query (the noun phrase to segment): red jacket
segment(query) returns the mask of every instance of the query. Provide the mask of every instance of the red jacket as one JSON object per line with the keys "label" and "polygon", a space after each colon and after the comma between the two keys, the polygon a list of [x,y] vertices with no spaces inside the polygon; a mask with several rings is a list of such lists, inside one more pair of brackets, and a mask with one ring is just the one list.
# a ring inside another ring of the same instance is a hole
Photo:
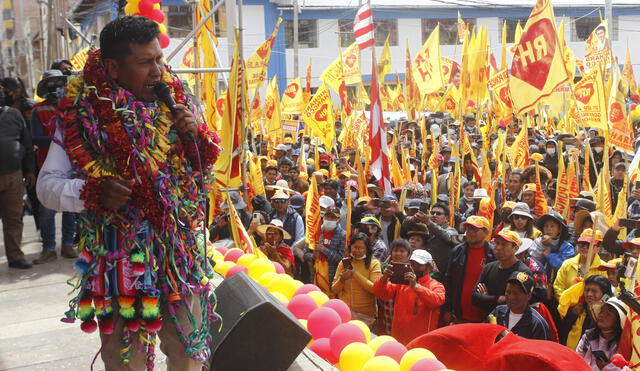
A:
{"label": "red jacket", "polygon": [[417,280],[418,285],[415,290],[407,285],[401,285],[388,282],[384,283],[381,277],[373,284],[373,292],[379,299],[386,300],[395,299],[394,304],[394,313],[392,325],[392,336],[399,342],[406,345],[415,338],[431,331],[437,329],[440,311],[440,306],[444,304],[445,298],[445,290],[444,285],[427,275]]}

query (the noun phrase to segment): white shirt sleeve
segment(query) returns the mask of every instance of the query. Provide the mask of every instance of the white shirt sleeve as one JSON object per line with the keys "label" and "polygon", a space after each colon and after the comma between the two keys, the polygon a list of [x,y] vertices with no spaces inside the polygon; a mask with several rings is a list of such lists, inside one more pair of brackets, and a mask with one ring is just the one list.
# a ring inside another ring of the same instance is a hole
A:
{"label": "white shirt sleeve", "polygon": [[[80,198],[80,193],[85,184],[84,180],[80,179],[70,178],[72,169],[70,161],[66,152],[56,141],[52,141],[44,164],[40,171],[36,185],[36,189],[39,200],[45,207],[56,211],[79,212],[84,210],[84,202]],[[62,140],[61,133],[57,129],[54,135],[56,139]]]}

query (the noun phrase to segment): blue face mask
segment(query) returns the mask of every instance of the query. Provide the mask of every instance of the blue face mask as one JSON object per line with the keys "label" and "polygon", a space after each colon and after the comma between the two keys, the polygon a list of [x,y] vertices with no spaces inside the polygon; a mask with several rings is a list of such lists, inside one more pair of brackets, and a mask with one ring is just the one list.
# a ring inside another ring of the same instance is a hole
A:
{"label": "blue face mask", "polygon": [[323,220],[322,228],[326,230],[331,231],[335,230],[337,226],[337,221],[331,221],[325,220],[324,222]]}

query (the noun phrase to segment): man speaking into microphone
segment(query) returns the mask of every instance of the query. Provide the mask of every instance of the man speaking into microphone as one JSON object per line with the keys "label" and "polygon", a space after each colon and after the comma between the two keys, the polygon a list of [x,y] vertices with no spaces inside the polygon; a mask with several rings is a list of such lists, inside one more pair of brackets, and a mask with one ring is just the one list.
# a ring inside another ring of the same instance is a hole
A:
{"label": "man speaking into microphone", "polygon": [[[167,356],[168,370],[199,370],[209,357],[210,325],[215,318],[210,304],[208,279],[212,271],[205,256],[203,226],[212,167],[219,152],[219,138],[198,121],[180,81],[165,65],[158,38],[159,31],[156,23],[144,17],[126,16],[108,23],[100,34],[100,50],[91,51],[83,71],[79,76],[71,76],[60,100],[59,111],[50,123],[56,126],[55,138],[39,176],[37,190],[40,201],[49,209],[80,213],[80,257],[76,263],[80,278],[80,284],[62,321],[67,322],[80,321],[82,331],[89,332],[99,330],[102,342],[101,355],[107,370],[140,369],[153,366],[155,338],[160,337],[160,347]],[[153,88],[161,82],[166,94],[160,100]],[[176,105],[168,107],[166,102],[174,100]]]}

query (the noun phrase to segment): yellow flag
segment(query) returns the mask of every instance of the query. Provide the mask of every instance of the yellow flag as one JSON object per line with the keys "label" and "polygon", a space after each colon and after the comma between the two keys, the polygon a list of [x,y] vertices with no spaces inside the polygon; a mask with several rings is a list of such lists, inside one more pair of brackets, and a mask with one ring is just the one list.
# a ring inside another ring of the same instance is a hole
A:
{"label": "yellow flag", "polygon": [[580,117],[582,120],[581,125],[585,127],[596,127],[603,131],[607,131],[609,126],[606,111],[607,111],[605,97],[604,86],[600,68],[595,68],[581,79],[575,86],[574,90],[576,97],[576,107],[580,112],[581,118],[576,111],[575,119],[580,123]]}
{"label": "yellow flag", "polygon": [[246,62],[247,67],[246,74],[247,74],[248,88],[253,89],[256,87],[262,86],[266,78],[267,68],[268,66],[273,45],[277,36],[279,27],[283,18],[279,18],[273,31],[269,38],[262,43],[256,50],[252,56]]}
{"label": "yellow flag", "polygon": [[257,156],[248,151],[247,153],[249,157],[248,161],[249,165],[249,180],[251,188],[253,192],[253,196],[258,195],[265,195],[265,189],[261,169],[261,165],[260,161]]}
{"label": "yellow flag", "polygon": [[266,132],[264,129],[262,123],[263,116],[263,112],[261,104],[259,91],[256,90],[256,93],[252,100],[251,107],[250,122],[254,133],[259,133],[266,136]]}
{"label": "yellow flag", "polygon": [[458,12],[457,23],[457,29],[458,39],[461,43],[464,40],[468,33],[468,26],[461,17],[460,12]]}
{"label": "yellow flag", "polygon": [[523,32],[523,28],[519,20],[514,31],[514,45],[514,49],[520,41]]}
{"label": "yellow flag", "polygon": [[305,223],[306,228],[305,233],[305,240],[309,246],[310,249],[314,249],[316,244],[319,240],[320,236],[320,226],[321,224],[319,199],[320,195],[318,190],[317,173],[313,173],[310,177],[310,186],[306,196],[305,213],[306,218]]}
{"label": "yellow flag", "polygon": [[282,97],[282,113],[292,115],[298,115],[304,110],[305,106],[303,95],[303,90],[301,84],[301,78],[299,77],[293,80],[287,87]]}
{"label": "yellow flag", "polygon": [[421,95],[426,95],[440,90],[445,85],[445,81],[442,72],[440,45],[440,29],[438,24],[425,42],[420,52],[418,53],[414,62],[412,74],[415,81],[420,91]]}
{"label": "yellow flag", "polygon": [[[357,98],[359,102],[367,105],[371,103],[368,95],[364,86],[362,83],[358,84],[357,94]],[[364,111],[364,108],[361,110]]]}
{"label": "yellow flag", "polygon": [[[577,197],[578,193],[578,188],[577,177],[575,171],[575,163],[577,160],[577,155],[576,151],[572,149],[570,152],[569,167],[565,169],[565,160],[563,156],[558,156],[558,180],[556,186],[556,197],[553,209],[562,215],[565,219],[569,219],[570,206],[569,201],[572,198]],[[562,142],[559,142],[558,153],[562,154]]]}
{"label": "yellow flag", "polygon": [[543,158],[541,154],[537,153],[532,156],[532,157],[535,162],[535,173],[536,177],[535,181],[536,185],[535,198],[535,205],[534,209],[535,217],[539,218],[543,215],[548,213],[548,205],[543,191],[540,178],[540,174],[539,163]]}
{"label": "yellow flag", "polygon": [[572,50],[568,46],[564,37],[564,30],[565,22],[563,17],[560,25],[558,29],[558,35],[560,43],[563,53],[564,62],[566,66],[567,71],[569,75],[569,83],[573,84],[574,77],[577,63],[576,58]]}
{"label": "yellow flag", "polygon": [[360,60],[360,50],[356,42],[354,42],[344,51],[342,52],[343,70],[343,76],[346,84],[356,84],[361,83]]}
{"label": "yellow flag", "polygon": [[[210,129],[216,131],[220,129],[220,118],[215,116],[222,116],[216,112],[218,108],[216,104],[218,102],[217,91],[217,85],[218,77],[217,73],[205,73],[201,75],[202,77],[201,100],[204,105],[204,114]],[[191,67],[204,67],[208,68],[215,67],[217,63],[214,51],[214,49],[218,42],[214,32],[215,28],[212,18],[209,18],[197,32],[198,44],[200,48],[202,59],[202,64],[198,63],[200,61],[191,60]],[[196,21],[199,23],[203,16],[209,13],[211,9],[211,0],[201,0],[196,8]],[[185,56],[189,55],[193,59],[193,51],[187,52]],[[192,82],[195,87],[195,74]]]}
{"label": "yellow flag", "polygon": [[585,48],[584,69],[588,72],[595,68],[608,67],[610,66],[611,58],[611,44],[609,38],[609,28],[606,20],[602,20],[600,24],[591,32],[585,43]]}
{"label": "yellow flag", "polygon": [[613,68],[611,93],[609,95],[608,109],[609,135],[609,145],[613,146],[630,154],[634,154],[634,135],[633,128],[626,113],[625,100],[625,89],[621,74],[617,65],[614,65]]}
{"label": "yellow flag", "polygon": [[454,118],[458,116],[460,100],[461,99],[460,94],[458,90],[454,84],[450,84],[445,94],[436,108],[435,111],[440,111],[450,113]]}
{"label": "yellow flag", "polygon": [[500,70],[506,69],[508,68],[507,61],[507,30],[506,21],[503,21],[502,35],[501,40],[502,53],[501,54],[501,61]]}
{"label": "yellow flag", "polygon": [[494,110],[497,114],[497,118],[503,120],[506,125],[509,125],[513,120],[513,112],[511,95],[509,91],[509,74],[506,67],[489,78],[488,83],[488,87],[492,90],[494,99]]}
{"label": "yellow flag", "polygon": [[380,81],[384,81],[385,75],[389,73],[391,69],[391,57],[389,43],[390,32],[385,41],[382,51],[381,55],[378,61],[378,73]]}
{"label": "yellow flag", "polygon": [[455,214],[459,207],[460,195],[461,170],[460,166],[459,145],[453,145],[452,158],[456,158],[454,165],[454,169],[452,173],[448,176],[448,183],[450,202],[449,206],[450,214],[449,225],[455,225]]}
{"label": "yellow flag", "polygon": [[89,47],[87,46],[72,57],[70,61],[72,65],[72,70],[77,71],[82,71],[84,68],[84,66],[88,57]]}
{"label": "yellow flag", "polygon": [[582,173],[581,191],[589,191],[593,193],[593,191],[590,179],[590,168],[592,164],[591,155],[591,148],[588,140],[585,149],[585,158],[584,167]]}
{"label": "yellow flag", "polygon": [[301,115],[301,119],[308,127],[312,128],[314,135],[320,138],[329,152],[332,148],[335,134],[334,128],[333,109],[330,93],[325,83],[323,84],[315,94]]}
{"label": "yellow flag", "polygon": [[[600,170],[596,184],[596,196],[595,194],[596,209],[604,214],[607,225],[613,225],[613,215],[612,200],[610,190],[610,179],[609,160],[603,161],[603,166]],[[605,136],[605,148],[608,148],[607,137]]]}
{"label": "yellow flag", "polygon": [[223,149],[219,157],[214,166],[214,172],[216,175],[216,182],[222,187],[238,187],[241,183],[241,167],[242,131],[243,127],[242,122],[242,110],[240,106],[242,98],[241,81],[244,76],[242,70],[244,66],[239,56],[238,45],[235,43],[232,65],[232,70],[229,79],[229,87],[223,103],[222,116],[219,135],[221,139],[220,147]]}
{"label": "yellow flag", "polygon": [[282,142],[283,138],[283,131],[281,119],[281,108],[277,80],[277,76],[274,76],[267,89],[267,93],[265,99],[264,110],[268,128],[267,131],[271,147],[274,147]]}
{"label": "yellow flag", "polygon": [[623,79],[625,83],[628,90],[625,93],[629,92],[634,95],[638,89],[634,74],[633,67],[628,46],[627,48],[624,66],[622,73]]}
{"label": "yellow flag", "polygon": [[525,26],[523,35],[516,47],[510,72],[509,87],[514,108],[516,114],[522,114],[535,107],[541,98],[548,96],[559,86],[567,82],[568,78],[565,69],[563,55],[556,32],[553,9],[549,0],[538,0]]}
{"label": "yellow flag", "polygon": [[527,125],[527,119],[522,121],[523,124],[521,130],[516,139],[507,152],[507,156],[510,162],[513,169],[517,168],[522,169],[528,164],[529,158],[529,151]]}
{"label": "yellow flag", "polygon": [[[626,174],[623,183],[623,188],[619,193],[617,197],[618,202],[617,203],[615,211],[613,215],[613,220],[618,220],[623,218],[627,218],[627,202],[626,202],[628,194],[629,180]],[[627,229],[623,228],[620,232],[619,238],[625,241],[627,234]]]}

